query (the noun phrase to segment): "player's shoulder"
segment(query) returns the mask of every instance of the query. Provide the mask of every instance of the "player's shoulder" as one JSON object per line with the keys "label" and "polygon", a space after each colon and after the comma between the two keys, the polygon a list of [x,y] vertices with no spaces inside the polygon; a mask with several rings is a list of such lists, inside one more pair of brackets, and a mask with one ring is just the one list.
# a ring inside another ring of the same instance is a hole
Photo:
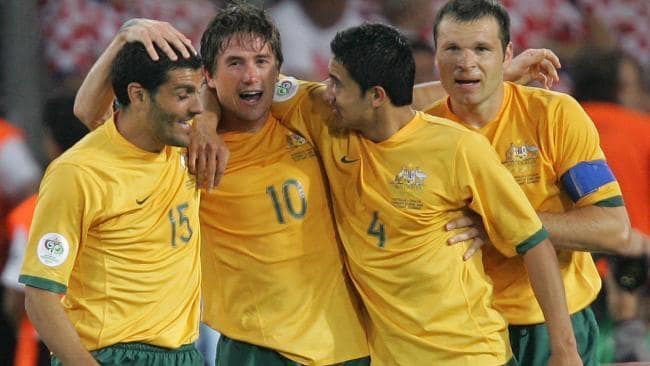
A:
{"label": "player's shoulder", "polygon": [[566,93],[530,86],[525,86],[507,82],[512,91],[515,101],[526,103],[529,108],[541,108],[545,109],[554,108],[572,108],[579,107],[578,102],[570,95]]}
{"label": "player's shoulder", "polygon": [[324,90],[325,86],[323,82],[316,82],[301,80],[291,76],[284,75],[280,75],[275,87],[273,99],[274,103],[281,103],[297,99],[309,93],[319,89]]}
{"label": "player's shoulder", "polygon": [[432,133],[439,134],[444,133],[446,138],[450,138],[459,139],[468,134],[475,134],[473,132],[461,124],[447,118],[435,116],[424,112],[420,112],[419,115],[426,124],[432,129]]}

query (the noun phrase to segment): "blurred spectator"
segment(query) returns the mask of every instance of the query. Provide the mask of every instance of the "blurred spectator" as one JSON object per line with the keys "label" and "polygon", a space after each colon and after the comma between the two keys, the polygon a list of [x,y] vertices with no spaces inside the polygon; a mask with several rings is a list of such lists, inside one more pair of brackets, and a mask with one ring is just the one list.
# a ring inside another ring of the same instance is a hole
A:
{"label": "blurred spectator", "polygon": [[[0,118],[0,272],[3,268],[8,251],[8,240],[5,226],[7,213],[24,198],[36,191],[37,185],[40,178],[40,168],[30,153],[23,137],[22,131]],[[4,364],[10,360],[15,339],[13,325],[6,316],[5,312],[0,312],[0,364]],[[4,299],[5,293],[4,286],[0,286],[0,299]]]}
{"label": "blurred spectator", "polygon": [[199,43],[202,32],[215,13],[216,6],[214,1],[204,0],[181,1],[173,0],[41,0],[40,15],[43,39],[44,53],[48,67],[56,78],[67,83],[69,91],[74,92],[89,69],[102,51],[107,46],[122,24],[129,18],[144,17],[173,22],[176,28],[192,40],[196,47]]}
{"label": "blurred spectator", "polygon": [[[623,98],[635,100],[626,89],[630,87],[623,77],[640,80],[642,76],[638,73],[632,77],[624,74],[629,72],[629,63],[635,64],[633,59],[619,51],[603,51],[595,49],[586,49],[576,60],[573,77],[575,85],[574,95],[581,103],[594,122],[600,134],[601,144],[611,168],[620,184],[632,226],[650,236],[650,115],[642,114],[622,104]],[[606,294],[609,313],[615,322],[614,335],[614,362],[650,361],[650,352],[645,345],[646,329],[645,322],[639,318],[640,305],[640,297],[647,284],[647,258],[632,258],[612,257],[609,264],[612,270],[606,277]]]}
{"label": "blurred spectator", "polygon": [[616,1],[608,0],[573,0],[578,3],[584,14],[589,17],[594,17],[603,23],[608,32],[614,36],[616,44],[624,51],[633,56],[643,64],[650,64],[650,1],[646,0],[620,0]]}
{"label": "blurred spectator", "polygon": [[270,9],[270,13],[276,23],[281,35],[284,60],[281,72],[307,80],[317,81],[324,80],[328,74],[327,67],[331,55],[329,43],[338,31],[363,22],[358,0],[331,0],[325,1],[303,0],[285,0]]}
{"label": "blurred spectator", "polygon": [[[17,283],[24,256],[24,251],[27,244],[28,234],[36,202],[36,193],[25,200],[12,211],[8,217],[7,222],[11,239],[10,246],[10,254],[1,277],[5,292],[3,307],[6,313],[18,327],[17,345],[13,365],[18,366],[49,365],[50,361],[49,352],[43,343],[39,341],[37,334],[26,316],[24,308],[24,286]],[[74,116],[73,109],[74,97],[53,98],[47,102],[45,108],[47,115],[45,123],[46,135],[44,144],[50,160],[54,159],[71,146],[88,132],[87,128]]]}
{"label": "blurred spectator", "polygon": [[415,62],[415,84],[420,83],[427,82],[438,79],[437,72],[437,68],[435,67],[434,48],[428,43],[421,40],[416,40],[411,42],[411,46]]}
{"label": "blurred spectator", "polygon": [[381,14],[386,22],[396,27],[409,38],[417,42],[422,42],[425,44],[433,45],[433,40],[432,29],[436,14],[438,10],[446,1],[438,0],[411,0],[407,1],[401,0],[379,0],[381,7]]}

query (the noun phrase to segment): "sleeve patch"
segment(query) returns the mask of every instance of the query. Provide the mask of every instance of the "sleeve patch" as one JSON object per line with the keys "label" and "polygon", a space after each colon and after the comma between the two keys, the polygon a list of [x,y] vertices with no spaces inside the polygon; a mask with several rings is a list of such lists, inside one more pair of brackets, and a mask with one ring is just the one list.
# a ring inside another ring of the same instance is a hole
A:
{"label": "sleeve patch", "polygon": [[49,267],[55,267],[64,263],[69,255],[69,244],[66,238],[62,235],[58,233],[47,233],[40,238],[37,247],[37,257],[41,263]]}
{"label": "sleeve patch", "polygon": [[573,201],[576,202],[582,198],[594,192],[606,184],[616,180],[610,168],[604,160],[593,160],[595,161],[582,162],[578,163],[561,176],[561,181],[563,186]]}
{"label": "sleeve patch", "polygon": [[298,90],[299,86],[299,81],[292,77],[284,77],[277,82],[276,85],[273,100],[275,102],[283,102],[288,100],[295,96]]}

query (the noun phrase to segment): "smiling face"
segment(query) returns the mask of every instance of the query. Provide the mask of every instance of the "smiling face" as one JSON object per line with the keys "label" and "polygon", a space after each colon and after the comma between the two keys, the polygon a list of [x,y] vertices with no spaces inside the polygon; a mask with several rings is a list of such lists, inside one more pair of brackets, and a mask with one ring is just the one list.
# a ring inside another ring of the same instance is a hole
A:
{"label": "smiling face", "polygon": [[218,55],[214,70],[207,77],[209,86],[216,90],[222,112],[222,121],[218,127],[228,130],[255,130],[262,126],[268,117],[273,99],[274,87],[279,75],[279,69],[277,60],[269,45],[260,38],[253,35],[243,34],[235,34],[225,44],[225,48]]}
{"label": "smiling face", "polygon": [[451,98],[452,109],[486,109],[499,111],[503,93],[503,70],[512,58],[512,46],[510,42],[504,51],[499,34],[499,26],[494,17],[486,16],[473,21],[459,22],[449,16],[445,16],[438,26],[435,57],[440,76],[441,83]]}
{"label": "smiling face", "polygon": [[152,136],[161,148],[165,145],[184,147],[188,146],[189,142],[190,127],[189,122],[194,116],[202,112],[203,108],[199,96],[199,91],[203,78],[200,67],[199,69],[180,68],[182,69],[173,69],[168,72],[168,80],[163,84],[159,86],[155,94],[150,95],[149,108],[147,114],[152,126]]}
{"label": "smiling face", "polygon": [[370,124],[373,118],[371,103],[367,96],[368,92],[362,94],[359,84],[353,80],[346,68],[340,63],[333,59],[329,62],[329,77],[327,81],[327,89],[324,95],[327,102],[331,107],[334,115],[337,127],[340,127],[362,131]]}

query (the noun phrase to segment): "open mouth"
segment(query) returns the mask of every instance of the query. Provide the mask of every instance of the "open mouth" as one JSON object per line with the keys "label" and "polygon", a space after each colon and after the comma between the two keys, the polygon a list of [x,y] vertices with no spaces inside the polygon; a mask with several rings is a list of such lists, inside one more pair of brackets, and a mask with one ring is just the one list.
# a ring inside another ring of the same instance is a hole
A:
{"label": "open mouth", "polygon": [[462,86],[466,85],[469,86],[478,84],[481,81],[478,79],[455,79],[455,83],[456,83]]}
{"label": "open mouth", "polygon": [[240,93],[239,96],[241,99],[249,103],[254,103],[258,102],[261,98],[263,94],[261,91],[246,91]]}

